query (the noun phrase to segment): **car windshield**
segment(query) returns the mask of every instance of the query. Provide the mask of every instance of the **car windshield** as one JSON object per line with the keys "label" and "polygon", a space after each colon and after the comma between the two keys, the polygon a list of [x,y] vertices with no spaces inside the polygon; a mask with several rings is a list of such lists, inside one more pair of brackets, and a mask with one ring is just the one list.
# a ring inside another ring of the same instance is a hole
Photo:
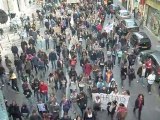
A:
{"label": "car windshield", "polygon": [[142,38],[140,42],[145,43],[143,42],[148,43],[150,42],[150,39],[148,38],[143,38],[143,40]]}
{"label": "car windshield", "polygon": [[124,16],[128,16],[129,14],[129,12],[122,12],[121,15]]}
{"label": "car windshield", "polygon": [[133,21],[127,21],[127,26],[130,27],[137,26],[137,24]]}

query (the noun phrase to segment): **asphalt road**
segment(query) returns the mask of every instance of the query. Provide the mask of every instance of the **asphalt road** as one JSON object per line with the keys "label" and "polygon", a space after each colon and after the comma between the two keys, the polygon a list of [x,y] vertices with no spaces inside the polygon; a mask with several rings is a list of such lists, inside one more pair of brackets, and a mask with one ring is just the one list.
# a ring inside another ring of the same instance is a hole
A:
{"label": "asphalt road", "polygon": [[[160,116],[160,99],[157,92],[157,87],[158,86],[154,85],[152,91],[153,89],[152,95],[148,95],[147,90],[147,88],[142,86],[138,83],[136,81],[138,80],[134,80],[132,83],[131,87],[128,86],[128,80],[126,80],[124,84],[124,90],[126,89],[130,90],[131,94],[130,99],[128,105],[128,114],[126,120],[135,120],[138,118],[133,113],[134,102],[137,97],[137,96],[139,93],[143,93],[144,95],[145,102],[144,105],[142,112],[142,120],[159,120]],[[20,94],[15,93],[9,86],[7,86],[3,89],[4,95],[8,100],[10,103],[12,100],[16,100],[19,105],[20,105],[25,102],[28,103],[28,101],[27,101],[22,93],[22,89],[20,93]],[[120,86],[120,74],[119,76],[120,71],[119,67],[116,63],[116,65],[113,70],[114,77],[119,86],[119,90],[120,92],[123,91]],[[97,113],[97,120],[110,120],[106,113],[107,113],[106,111],[102,111]],[[147,32],[149,36],[152,40],[152,49],[155,49],[157,45],[157,44],[158,43],[153,40],[155,39],[153,35],[149,33],[147,29],[142,30],[146,32]],[[58,101],[60,101],[63,94],[61,91],[58,91],[56,95],[58,99]],[[76,67],[76,71],[77,71],[79,75],[82,71],[82,70],[78,63]],[[92,104],[92,99],[89,98],[88,101],[88,106],[91,106]],[[72,108],[69,113],[72,117],[72,119],[75,115],[73,112]],[[81,114],[79,109],[80,108],[76,107],[76,114]],[[47,72],[45,77],[44,80],[48,79],[47,78],[48,73],[52,71],[50,68],[48,72]],[[67,88],[66,95],[69,96],[69,90],[67,86]],[[7,54],[12,55],[9,51],[9,48],[7,51]],[[106,25],[108,21],[106,17],[105,23]],[[134,66],[137,70],[138,64]],[[19,86],[21,89],[21,82],[19,82]],[[41,31],[45,30],[43,29],[45,28],[41,28]],[[36,103],[36,100],[35,102],[33,98],[33,102]],[[15,38],[16,40],[17,42],[17,38]],[[68,76],[67,74],[66,72],[66,76]],[[84,45],[86,44],[84,43],[83,43]],[[135,78],[138,79],[138,78],[139,77]]]}

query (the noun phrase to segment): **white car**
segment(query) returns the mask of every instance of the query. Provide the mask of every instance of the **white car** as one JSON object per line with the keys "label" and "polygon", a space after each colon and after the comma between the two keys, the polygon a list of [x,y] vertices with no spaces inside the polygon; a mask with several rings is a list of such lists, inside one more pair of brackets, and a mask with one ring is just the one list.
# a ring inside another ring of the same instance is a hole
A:
{"label": "white car", "polygon": [[131,17],[130,12],[126,10],[120,10],[116,12],[116,18],[120,20],[126,19],[130,19]]}

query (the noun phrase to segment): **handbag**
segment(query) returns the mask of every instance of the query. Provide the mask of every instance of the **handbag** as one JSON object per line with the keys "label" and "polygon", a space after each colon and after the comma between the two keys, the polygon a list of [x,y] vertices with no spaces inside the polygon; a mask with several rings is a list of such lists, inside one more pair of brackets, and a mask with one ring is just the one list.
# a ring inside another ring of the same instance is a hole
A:
{"label": "handbag", "polygon": [[122,80],[125,80],[126,78],[125,74],[124,76],[123,74],[121,77]]}

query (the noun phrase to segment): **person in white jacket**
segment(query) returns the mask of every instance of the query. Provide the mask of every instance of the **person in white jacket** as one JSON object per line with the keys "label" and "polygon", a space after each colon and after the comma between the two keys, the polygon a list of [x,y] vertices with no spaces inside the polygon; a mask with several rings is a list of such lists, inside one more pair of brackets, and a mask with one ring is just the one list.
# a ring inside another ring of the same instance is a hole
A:
{"label": "person in white jacket", "polygon": [[153,70],[150,75],[149,73],[149,76],[147,77],[148,83],[147,89],[148,87],[148,93],[151,94],[151,87],[155,80],[156,76]]}

